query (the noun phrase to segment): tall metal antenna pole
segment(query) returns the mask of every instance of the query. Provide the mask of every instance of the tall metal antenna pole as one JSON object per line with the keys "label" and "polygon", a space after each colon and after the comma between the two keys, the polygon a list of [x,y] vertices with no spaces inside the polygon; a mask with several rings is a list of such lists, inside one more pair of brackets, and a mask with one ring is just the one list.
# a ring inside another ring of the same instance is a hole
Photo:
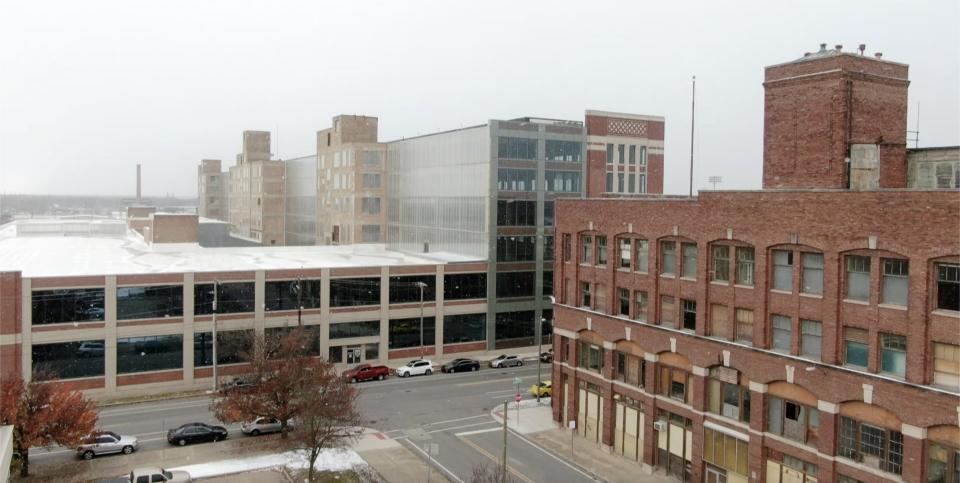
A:
{"label": "tall metal antenna pole", "polygon": [[694,151],[694,142],[695,98],[696,79],[693,75],[692,82],[692,92],[691,115],[691,134],[690,157],[689,186],[689,196],[692,197],[693,175]]}

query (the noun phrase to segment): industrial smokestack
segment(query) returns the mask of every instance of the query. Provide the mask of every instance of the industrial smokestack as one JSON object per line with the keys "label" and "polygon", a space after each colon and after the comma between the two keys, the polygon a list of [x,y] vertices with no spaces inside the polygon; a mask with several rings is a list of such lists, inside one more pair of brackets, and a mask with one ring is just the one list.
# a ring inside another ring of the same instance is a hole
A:
{"label": "industrial smokestack", "polygon": [[138,202],[141,201],[141,164],[137,164],[136,169],[136,198]]}

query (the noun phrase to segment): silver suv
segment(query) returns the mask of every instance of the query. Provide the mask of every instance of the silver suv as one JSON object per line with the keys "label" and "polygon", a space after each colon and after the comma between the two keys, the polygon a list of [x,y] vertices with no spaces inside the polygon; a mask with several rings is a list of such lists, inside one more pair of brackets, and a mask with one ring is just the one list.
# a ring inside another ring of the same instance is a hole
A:
{"label": "silver suv", "polygon": [[130,454],[138,449],[138,441],[136,437],[130,436],[124,436],[111,432],[107,431],[93,434],[87,437],[77,449],[77,455],[82,458],[89,460],[99,455],[117,453]]}

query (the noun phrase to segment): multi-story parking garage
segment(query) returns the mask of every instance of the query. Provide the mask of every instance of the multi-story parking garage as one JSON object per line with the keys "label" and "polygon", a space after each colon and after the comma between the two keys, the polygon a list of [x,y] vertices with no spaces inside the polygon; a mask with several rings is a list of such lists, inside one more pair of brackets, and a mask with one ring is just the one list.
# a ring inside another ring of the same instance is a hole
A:
{"label": "multi-story parking garage", "polygon": [[[220,375],[235,374],[243,366],[248,335],[277,333],[302,324],[309,338],[311,353],[345,364],[486,350],[486,261],[449,253],[411,255],[385,249],[382,245],[300,247],[203,248],[194,243],[184,243],[190,217],[179,215],[178,226],[160,224],[163,215],[153,215],[147,232],[155,239],[176,239],[176,243],[153,242],[121,224],[105,222],[23,222],[0,229],[0,378],[18,372],[28,379],[35,370],[46,369],[70,385],[101,398],[212,387],[214,290],[217,285],[217,361]],[[177,233],[163,232],[166,225]]]}

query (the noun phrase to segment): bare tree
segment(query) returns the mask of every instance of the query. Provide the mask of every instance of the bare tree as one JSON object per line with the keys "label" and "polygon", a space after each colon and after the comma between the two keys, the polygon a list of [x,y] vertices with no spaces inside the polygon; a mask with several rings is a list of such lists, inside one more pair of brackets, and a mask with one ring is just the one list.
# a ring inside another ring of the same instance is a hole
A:
{"label": "bare tree", "polygon": [[212,394],[211,409],[219,420],[225,422],[251,421],[260,416],[275,419],[281,424],[281,439],[287,439],[290,421],[298,417],[308,402],[304,394],[315,382],[315,376],[325,362],[309,354],[308,346],[304,342],[304,331],[298,328],[280,336],[270,337],[258,335],[247,345],[251,348],[248,355],[250,362],[249,370],[240,376],[253,382],[252,387]]}
{"label": "bare tree", "polygon": [[361,434],[361,416],[356,406],[358,391],[347,383],[336,371],[334,365],[323,360],[314,371],[312,384],[300,393],[304,404],[298,416],[296,426],[291,434],[293,446],[307,452],[309,462],[308,473],[308,481],[313,481],[315,473],[314,466],[319,455],[323,449],[344,447],[353,443]]}
{"label": "bare tree", "polygon": [[78,391],[68,389],[48,373],[41,372],[35,374],[30,382],[25,382],[19,375],[9,379],[5,379],[0,387],[0,425],[12,425],[14,429],[14,445],[21,456],[20,475],[26,477],[29,473],[29,451],[30,447],[57,444],[64,446],[74,446],[93,431],[97,423],[98,414],[94,403],[86,398]]}
{"label": "bare tree", "polygon": [[508,474],[505,482],[502,479],[502,465],[498,464],[478,464],[473,467],[470,482],[471,483],[516,483],[516,480]]}

